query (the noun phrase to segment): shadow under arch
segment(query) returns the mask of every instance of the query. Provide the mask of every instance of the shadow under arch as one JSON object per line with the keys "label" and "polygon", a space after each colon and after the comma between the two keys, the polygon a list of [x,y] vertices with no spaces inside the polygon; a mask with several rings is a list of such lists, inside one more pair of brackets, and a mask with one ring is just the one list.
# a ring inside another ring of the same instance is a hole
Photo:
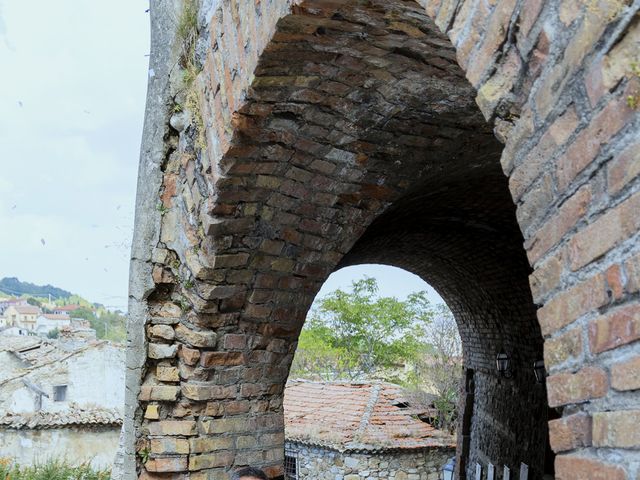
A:
{"label": "shadow under arch", "polygon": [[[543,356],[543,342],[528,282],[530,269],[522,244],[522,237],[515,218],[515,209],[502,172],[494,171],[447,184],[425,185],[400,199],[374,222],[342,260],[338,267],[368,263],[380,263],[402,268],[417,275],[436,289],[454,313],[462,341],[467,384],[459,405],[457,467],[461,478],[474,478],[475,464],[479,463],[485,468],[490,462],[501,471],[504,464],[514,472],[524,463],[529,465],[530,479],[553,473],[553,455],[548,447],[546,388],[536,382],[532,365]],[[501,378],[496,368],[496,353],[506,351],[511,359],[512,377],[507,379]],[[473,387],[468,389],[469,379],[473,379]]]}

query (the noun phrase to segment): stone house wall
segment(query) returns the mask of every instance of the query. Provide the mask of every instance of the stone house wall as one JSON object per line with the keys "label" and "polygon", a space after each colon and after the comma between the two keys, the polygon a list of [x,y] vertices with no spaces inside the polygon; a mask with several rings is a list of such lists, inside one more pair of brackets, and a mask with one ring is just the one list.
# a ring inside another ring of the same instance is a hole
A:
{"label": "stone house wall", "polygon": [[437,448],[421,449],[417,451],[393,451],[386,453],[344,453],[330,449],[297,443],[287,442],[286,447],[287,455],[289,451],[297,453],[298,463],[298,480],[354,480],[377,479],[414,480],[439,480],[442,468],[449,458],[455,456],[455,448]]}
{"label": "stone house wall", "polygon": [[[16,370],[0,383],[0,415],[7,412],[18,413],[25,413],[37,411],[63,411],[69,409],[71,404],[77,407],[115,409],[122,410],[124,405],[124,347],[103,343],[82,350],[65,358],[32,369]],[[67,385],[65,401],[54,401],[54,386]],[[28,387],[25,381],[46,393],[48,397],[43,395],[39,402],[34,390]]]}
{"label": "stone house wall", "polygon": [[118,446],[120,427],[116,425],[107,427],[93,428],[62,428],[40,429],[18,429],[0,428],[0,458],[7,457],[22,465],[29,465],[55,458],[63,458],[74,464],[85,462],[90,462],[93,468],[111,468]]}

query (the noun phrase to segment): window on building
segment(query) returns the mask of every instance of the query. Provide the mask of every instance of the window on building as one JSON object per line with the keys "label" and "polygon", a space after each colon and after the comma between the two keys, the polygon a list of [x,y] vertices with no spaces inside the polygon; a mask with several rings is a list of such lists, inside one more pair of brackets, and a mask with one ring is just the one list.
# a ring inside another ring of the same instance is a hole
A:
{"label": "window on building", "polygon": [[53,387],[54,399],[54,401],[58,402],[65,401],[66,399],[67,389],[67,385],[59,385]]}
{"label": "window on building", "polygon": [[290,449],[285,449],[285,459],[284,464],[285,476],[285,480],[298,480],[298,453]]}

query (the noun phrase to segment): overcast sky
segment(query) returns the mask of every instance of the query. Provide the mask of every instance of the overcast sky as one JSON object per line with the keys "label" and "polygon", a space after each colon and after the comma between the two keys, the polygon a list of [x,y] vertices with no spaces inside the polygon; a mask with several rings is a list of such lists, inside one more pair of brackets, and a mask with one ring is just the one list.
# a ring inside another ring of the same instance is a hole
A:
{"label": "overcast sky", "polygon": [[22,280],[40,284],[50,283],[107,305],[126,306],[128,260],[132,229],[136,176],[146,89],[149,43],[148,2],[143,0],[90,1],[86,0],[0,0],[0,141],[2,155],[0,162],[0,276],[16,276]]}
{"label": "overcast sky", "polygon": [[[105,1],[73,0],[0,0],[0,146],[0,277],[17,276],[20,280],[40,284],[52,284],[114,308],[126,308],[129,251],[132,233],[136,178],[146,90],[149,46],[148,0],[113,0]],[[382,294],[403,297],[410,292],[428,288],[419,278],[396,269],[362,266],[336,272],[325,285],[321,293],[349,285],[352,279],[365,274],[379,278]],[[440,298],[431,290],[434,301]]]}

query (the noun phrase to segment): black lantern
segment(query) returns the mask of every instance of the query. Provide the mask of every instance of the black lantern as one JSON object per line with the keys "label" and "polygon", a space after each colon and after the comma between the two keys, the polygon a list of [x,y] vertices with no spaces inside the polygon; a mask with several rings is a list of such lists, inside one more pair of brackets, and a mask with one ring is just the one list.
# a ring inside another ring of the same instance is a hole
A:
{"label": "black lantern", "polygon": [[533,367],[534,373],[536,380],[537,383],[543,383],[546,376],[545,366],[543,360],[538,360],[533,363]]}
{"label": "black lantern", "polygon": [[501,377],[509,378],[511,376],[510,363],[510,358],[507,353],[502,350],[496,355],[496,364],[498,372]]}

